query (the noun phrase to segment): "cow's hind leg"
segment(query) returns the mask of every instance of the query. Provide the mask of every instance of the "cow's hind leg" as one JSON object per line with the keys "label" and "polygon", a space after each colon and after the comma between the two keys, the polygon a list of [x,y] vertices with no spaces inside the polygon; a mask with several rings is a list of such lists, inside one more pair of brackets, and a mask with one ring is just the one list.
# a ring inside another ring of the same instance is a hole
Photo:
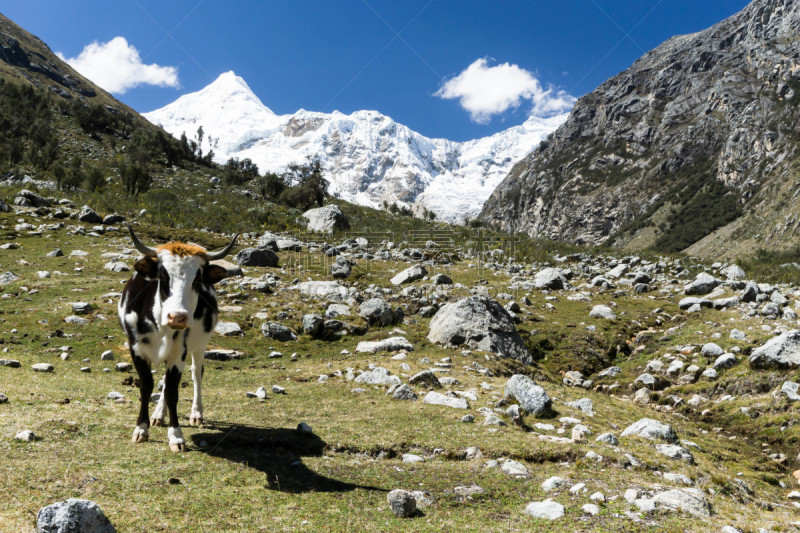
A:
{"label": "cow's hind leg", "polygon": [[[165,398],[165,387],[163,387],[160,396],[150,422],[151,426],[157,427],[164,426]],[[162,385],[166,383],[166,374],[162,381]]]}
{"label": "cow's hind leg", "polygon": [[132,353],[132,358],[139,377],[140,399],[140,409],[136,427],[133,432],[132,441],[136,443],[146,442],[149,438],[149,403],[153,388],[153,380],[150,365],[146,360]]}
{"label": "cow's hind leg", "polygon": [[185,451],[185,444],[179,424],[177,412],[178,392],[182,371],[182,361],[178,364],[168,367],[165,380],[164,394],[167,408],[169,415],[169,424],[168,433],[170,450],[174,452],[181,452]]}
{"label": "cow's hind leg", "polygon": [[191,414],[189,420],[190,425],[195,425],[200,426],[203,422],[203,413],[202,392],[201,388],[202,382],[204,353],[201,351],[192,354],[192,376],[194,392]]}

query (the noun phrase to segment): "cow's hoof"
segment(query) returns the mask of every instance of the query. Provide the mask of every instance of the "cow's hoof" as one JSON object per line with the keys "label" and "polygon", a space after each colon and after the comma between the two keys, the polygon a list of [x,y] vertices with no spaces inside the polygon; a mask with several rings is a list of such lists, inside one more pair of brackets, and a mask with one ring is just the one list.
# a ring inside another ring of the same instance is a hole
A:
{"label": "cow's hoof", "polygon": [[184,443],[178,443],[174,444],[170,444],[170,450],[173,452],[177,453],[181,453],[186,451]]}
{"label": "cow's hoof", "polygon": [[147,442],[149,439],[148,429],[146,424],[141,424],[135,428],[132,437],[132,442],[136,444],[138,443]]}
{"label": "cow's hoof", "polygon": [[203,424],[203,418],[201,417],[190,417],[189,422],[190,425],[195,426],[202,426]]}
{"label": "cow's hoof", "polygon": [[160,427],[164,426],[164,419],[152,418],[150,424],[154,427]]}

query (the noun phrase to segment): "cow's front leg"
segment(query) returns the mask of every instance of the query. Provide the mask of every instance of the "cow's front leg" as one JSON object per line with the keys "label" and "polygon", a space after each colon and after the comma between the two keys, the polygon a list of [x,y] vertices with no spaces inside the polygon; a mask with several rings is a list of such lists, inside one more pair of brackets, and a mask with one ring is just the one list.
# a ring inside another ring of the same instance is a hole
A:
{"label": "cow's front leg", "polygon": [[169,415],[169,423],[168,434],[170,450],[174,452],[181,452],[185,451],[185,444],[179,424],[177,412],[178,393],[182,372],[183,360],[171,366],[168,367],[165,380],[164,394],[167,408]]}
{"label": "cow's front leg", "polygon": [[196,352],[192,354],[192,376],[194,392],[191,414],[189,420],[190,425],[195,425],[200,426],[203,422],[203,409],[201,385],[202,383],[204,354],[202,351],[198,353]]}
{"label": "cow's front leg", "polygon": [[153,381],[150,364],[143,358],[132,353],[133,362],[139,377],[140,399],[140,410],[136,426],[133,432],[132,443],[139,443],[148,441],[149,437],[149,403],[153,388]]}
{"label": "cow's front leg", "polygon": [[165,387],[163,386],[166,382],[166,374],[162,381],[162,390],[155,409],[150,422],[151,426],[157,427],[164,426],[165,406]]}

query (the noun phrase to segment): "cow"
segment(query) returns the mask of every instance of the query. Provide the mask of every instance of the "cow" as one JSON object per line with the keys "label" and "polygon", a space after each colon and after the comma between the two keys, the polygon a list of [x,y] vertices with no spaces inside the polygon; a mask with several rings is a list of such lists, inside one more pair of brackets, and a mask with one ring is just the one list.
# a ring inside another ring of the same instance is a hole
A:
{"label": "cow", "polygon": [[[118,305],[119,318],[127,336],[131,356],[139,377],[140,409],[132,439],[134,443],[146,442],[149,437],[149,426],[163,426],[165,405],[169,415],[168,437],[170,450],[174,452],[185,452],[185,444],[177,417],[178,389],[187,355],[191,355],[194,396],[189,421],[190,425],[200,425],[203,421],[201,386],[205,348],[217,323],[218,308],[214,284],[226,277],[226,269],[210,263],[227,255],[235,244],[238,234],[220,251],[210,252],[192,243],[170,242],[153,249],[143,244],[128,225],[134,247],[145,256],[135,262],[133,276],[127,281]],[[154,383],[151,369],[155,364],[166,363],[163,391],[151,420],[149,416],[149,403]]]}

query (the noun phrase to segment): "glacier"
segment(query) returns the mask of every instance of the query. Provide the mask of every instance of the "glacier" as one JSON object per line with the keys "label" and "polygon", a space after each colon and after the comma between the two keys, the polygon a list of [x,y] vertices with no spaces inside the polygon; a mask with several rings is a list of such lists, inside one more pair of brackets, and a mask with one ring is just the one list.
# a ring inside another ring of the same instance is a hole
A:
{"label": "glacier", "polygon": [[357,111],[348,115],[339,112],[327,113],[300,110],[293,114],[277,115],[260,101],[243,79],[231,71],[221,74],[214,82],[197,92],[184,95],[160,109],[142,115],[177,138],[184,133],[191,139],[196,139],[197,128],[202,127],[204,134],[201,145],[202,151],[214,150],[214,160],[222,164],[232,157],[252,160],[262,171],[282,172],[291,164],[302,164],[311,159],[319,159],[325,176],[330,182],[329,193],[346,201],[377,208],[393,203],[409,207],[419,215],[425,208],[435,213],[440,220],[462,223],[476,217],[484,203],[515,163],[527,155],[550,133],[565,121],[568,113],[545,118],[531,116],[522,124],[483,138],[465,142],[428,138],[376,111]]}

